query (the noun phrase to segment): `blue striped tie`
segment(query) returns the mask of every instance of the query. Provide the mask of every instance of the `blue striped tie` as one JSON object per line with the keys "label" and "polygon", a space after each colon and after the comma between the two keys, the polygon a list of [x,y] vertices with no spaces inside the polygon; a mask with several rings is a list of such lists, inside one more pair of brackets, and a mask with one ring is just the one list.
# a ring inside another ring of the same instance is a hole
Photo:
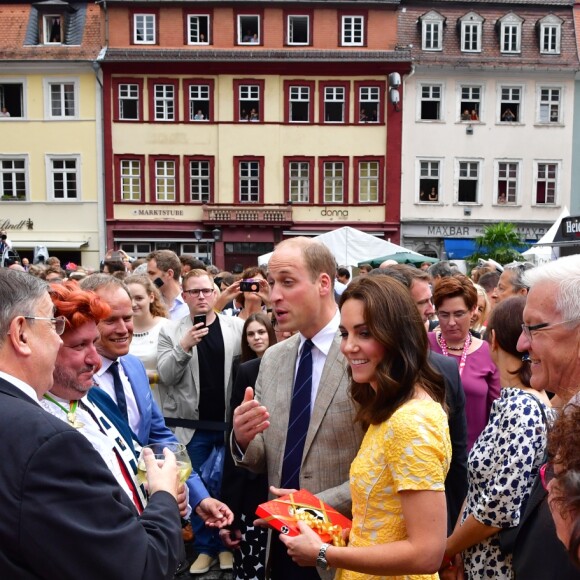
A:
{"label": "blue striped tie", "polygon": [[299,480],[303,451],[309,425],[312,387],[312,352],[313,342],[308,338],[303,346],[293,390],[285,450],[282,467],[281,488],[300,489]]}
{"label": "blue striped tie", "polygon": [[119,365],[119,361],[114,361],[108,369],[113,378],[114,386],[114,390],[117,401],[117,405],[123,417],[128,421],[128,415],[126,397],[124,391],[122,380],[120,376]]}

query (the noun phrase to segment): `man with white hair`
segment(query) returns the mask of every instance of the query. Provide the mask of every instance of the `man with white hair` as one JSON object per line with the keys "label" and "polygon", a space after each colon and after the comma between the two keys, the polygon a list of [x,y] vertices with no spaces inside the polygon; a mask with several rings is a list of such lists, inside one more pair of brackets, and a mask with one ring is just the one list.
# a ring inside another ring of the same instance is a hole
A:
{"label": "man with white hair", "polygon": [[[522,333],[518,342],[518,351],[529,354],[532,373],[531,386],[537,390],[545,389],[556,394],[551,404],[561,408],[580,392],[580,255],[566,257],[526,272],[522,282],[530,289],[523,315]],[[514,534],[513,565],[516,577],[528,580],[570,580],[578,578],[578,572],[571,563],[563,545],[559,542],[547,502],[547,493],[538,476],[535,482],[519,525]]]}

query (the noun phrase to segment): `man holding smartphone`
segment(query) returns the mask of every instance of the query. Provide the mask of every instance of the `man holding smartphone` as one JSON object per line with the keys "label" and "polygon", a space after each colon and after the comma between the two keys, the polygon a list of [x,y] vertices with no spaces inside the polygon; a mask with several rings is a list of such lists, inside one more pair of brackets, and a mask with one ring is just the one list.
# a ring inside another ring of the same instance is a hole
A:
{"label": "man holding smartphone", "polygon": [[[223,447],[232,385],[231,372],[233,357],[240,354],[243,322],[237,318],[224,316],[213,311],[218,296],[212,279],[205,270],[195,269],[187,273],[183,279],[183,298],[189,309],[189,315],[160,330],[158,351],[159,391],[164,416],[168,425],[177,427],[175,433],[180,442],[186,445],[194,469],[199,470],[214,449]],[[218,555],[221,569],[231,569],[233,562],[231,553],[225,551],[216,531],[204,528],[203,522],[191,520],[195,534],[194,546],[199,555],[189,571],[194,574],[204,574],[215,562]]]}

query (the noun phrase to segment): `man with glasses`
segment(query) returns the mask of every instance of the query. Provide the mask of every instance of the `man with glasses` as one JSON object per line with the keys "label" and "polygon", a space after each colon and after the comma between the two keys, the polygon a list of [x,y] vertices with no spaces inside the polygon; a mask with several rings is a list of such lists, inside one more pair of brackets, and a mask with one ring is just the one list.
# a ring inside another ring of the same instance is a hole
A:
{"label": "man with glasses", "polygon": [[[565,406],[580,390],[580,255],[562,258],[526,272],[522,281],[530,289],[523,315],[524,323],[518,343],[518,351],[528,354],[532,370],[531,386],[538,391],[543,389],[556,393],[552,403],[556,409]],[[578,572],[569,560],[565,549],[558,539],[547,501],[547,495],[538,476],[535,482],[513,541],[513,565],[517,578],[529,580],[565,580],[578,579]]]}
{"label": "man with glasses", "polygon": [[[233,358],[240,354],[243,322],[237,318],[216,314],[214,310],[217,294],[212,278],[205,270],[195,269],[187,273],[183,279],[183,298],[189,309],[189,314],[180,320],[163,328],[160,333],[158,351],[159,392],[163,411],[168,425],[176,427],[176,435],[181,443],[186,444],[194,469],[199,470],[215,448],[223,449],[232,384],[231,370]],[[195,534],[194,547],[199,556],[190,569],[192,574],[204,574],[215,562],[218,555],[221,569],[232,569],[233,559],[230,552],[226,552],[216,531],[205,529],[202,523],[194,518],[192,522]]]}
{"label": "man with glasses", "polygon": [[150,502],[140,515],[88,440],[73,427],[46,412],[38,402],[52,387],[55,362],[62,344],[60,336],[66,326],[63,319],[54,317],[54,307],[45,282],[26,273],[1,269],[0,274],[0,440],[3,446],[3,460],[0,464],[0,503],[2,510],[0,521],[0,579],[69,579],[100,580],[104,578],[128,578],[156,580],[172,578],[183,550],[177,501],[177,467],[172,454],[160,468],[151,456],[146,460]]}

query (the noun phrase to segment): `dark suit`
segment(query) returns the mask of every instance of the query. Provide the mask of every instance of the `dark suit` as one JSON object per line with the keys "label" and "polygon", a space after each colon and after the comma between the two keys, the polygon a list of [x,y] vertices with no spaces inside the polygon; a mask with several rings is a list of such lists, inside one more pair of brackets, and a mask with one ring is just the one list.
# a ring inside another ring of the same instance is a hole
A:
{"label": "dark suit", "polygon": [[178,564],[184,557],[179,512],[175,499],[165,491],[155,493],[140,518],[126,494],[119,486],[99,455],[85,437],[59,419],[49,414],[20,390],[5,380],[0,379],[0,440],[3,446],[3,456],[0,465],[0,503],[2,510],[0,521],[0,578],[11,579],[82,580],[159,580],[172,578]]}
{"label": "dark suit", "polygon": [[459,516],[463,502],[467,494],[468,485],[467,472],[467,429],[465,411],[465,397],[456,361],[432,351],[429,354],[429,360],[432,365],[443,377],[445,381],[445,395],[448,408],[448,420],[450,436],[452,447],[452,458],[450,466],[445,482],[445,491],[447,504],[448,526],[448,534],[452,532]]}
{"label": "dark suit", "polygon": [[[245,514],[251,518],[255,515],[255,510],[258,505],[268,500],[268,482],[266,474],[259,474],[253,473],[244,468],[235,466],[232,456],[229,452],[225,454],[224,467],[221,492],[220,496],[223,502],[227,504],[234,514],[235,519],[232,525],[233,529],[241,529],[242,524],[240,520],[241,515]],[[231,415],[233,415],[233,410],[242,403],[246,387],[255,385],[259,371],[261,359],[257,358],[241,364],[238,366],[230,403]]]}
{"label": "dark suit", "polygon": [[580,572],[572,563],[564,546],[557,537],[554,523],[547,503],[547,493],[544,489],[538,476],[535,481],[519,525],[515,530],[515,543],[513,553],[513,566],[517,580],[577,580],[580,576]]}

